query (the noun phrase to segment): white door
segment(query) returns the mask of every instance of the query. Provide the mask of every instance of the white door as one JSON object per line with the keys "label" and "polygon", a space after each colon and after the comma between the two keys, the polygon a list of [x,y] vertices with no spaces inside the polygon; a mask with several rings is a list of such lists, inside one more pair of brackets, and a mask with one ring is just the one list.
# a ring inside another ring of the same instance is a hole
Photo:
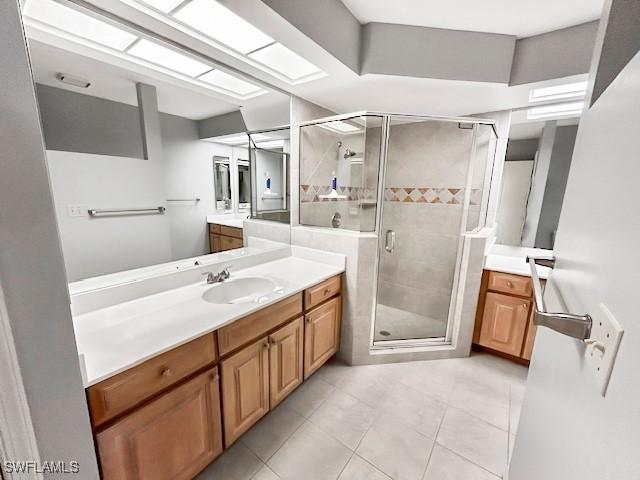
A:
{"label": "white door", "polygon": [[510,469],[510,480],[640,480],[640,211],[640,52],[629,63],[581,120],[555,245],[557,261],[545,295],[548,310],[591,314],[596,323],[602,316],[600,304],[605,304],[625,330],[606,396],[602,397],[584,358],[585,346],[579,341],[539,327],[529,374],[527,389]]}

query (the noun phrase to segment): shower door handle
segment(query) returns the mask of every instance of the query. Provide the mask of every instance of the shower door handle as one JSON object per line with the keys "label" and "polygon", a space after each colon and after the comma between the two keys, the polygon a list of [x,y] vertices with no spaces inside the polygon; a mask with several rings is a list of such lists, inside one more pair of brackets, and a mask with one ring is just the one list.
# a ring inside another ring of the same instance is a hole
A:
{"label": "shower door handle", "polygon": [[394,250],[395,246],[395,232],[392,230],[387,230],[385,234],[385,250],[390,253]]}

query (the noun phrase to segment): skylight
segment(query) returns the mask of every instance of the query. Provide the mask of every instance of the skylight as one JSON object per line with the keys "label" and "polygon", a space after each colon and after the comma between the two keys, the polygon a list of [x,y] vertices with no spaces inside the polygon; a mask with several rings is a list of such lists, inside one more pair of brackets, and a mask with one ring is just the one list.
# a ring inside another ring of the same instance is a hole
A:
{"label": "skylight", "polygon": [[131,47],[127,53],[142,59],[169,69],[192,77],[196,77],[210,70],[210,66],[168,48],[144,39],[141,40]]}
{"label": "skylight", "polygon": [[587,85],[588,81],[559,85],[535,89],[530,91],[529,102],[537,102],[570,99],[578,99],[582,98],[586,95]]}
{"label": "skylight", "polygon": [[339,120],[337,121],[333,121],[323,124],[319,124],[320,127],[333,131],[340,133],[347,134],[353,134],[361,131],[361,129],[351,124]]}
{"label": "skylight", "polygon": [[234,92],[244,96],[254,93],[261,92],[261,88],[249,82],[245,81],[219,70],[212,70],[197,78],[198,79],[211,84]]}
{"label": "skylight", "polygon": [[584,106],[584,100],[579,102],[573,102],[542,106],[529,108],[527,111],[527,119],[542,119],[559,117],[580,115],[582,113]]}
{"label": "skylight", "polygon": [[62,31],[120,51],[123,51],[136,40],[136,36],[128,32],[84,14],[76,10],[49,0],[28,0],[24,13],[28,17],[53,26]]}
{"label": "skylight", "polygon": [[[247,134],[239,134],[221,138],[217,139],[217,138],[209,140],[216,143],[220,143],[228,145],[235,146],[247,145],[249,138]],[[270,139],[266,134],[257,133],[259,134],[252,134],[251,137],[254,142],[258,142]]]}
{"label": "skylight", "polygon": [[173,15],[176,19],[214,39],[244,54],[273,43],[273,39],[225,7],[212,0],[193,0],[182,7]]}
{"label": "skylight", "polygon": [[181,4],[183,0],[140,0],[152,7],[156,8],[164,13],[168,13]]}
{"label": "skylight", "polygon": [[281,73],[292,80],[298,80],[321,72],[320,69],[302,57],[290,50],[280,43],[275,43],[257,51],[250,53],[248,56],[273,70]]}

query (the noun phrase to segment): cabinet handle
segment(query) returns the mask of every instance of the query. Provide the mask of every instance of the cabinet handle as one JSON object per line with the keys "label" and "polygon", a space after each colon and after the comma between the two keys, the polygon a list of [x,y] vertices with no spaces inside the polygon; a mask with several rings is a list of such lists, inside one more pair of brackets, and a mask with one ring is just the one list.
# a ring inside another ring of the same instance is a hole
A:
{"label": "cabinet handle", "polygon": [[170,377],[172,374],[172,372],[170,368],[168,367],[164,367],[161,371],[161,376],[167,378],[165,377]]}
{"label": "cabinet handle", "polygon": [[311,323],[312,322],[312,318],[308,316],[306,317],[305,318],[305,319],[307,323]]}
{"label": "cabinet handle", "polygon": [[324,295],[326,296],[326,295],[330,294],[331,291],[330,288],[326,288],[324,291]]}
{"label": "cabinet handle", "polygon": [[270,347],[270,343],[268,339],[264,342],[263,347],[263,349],[269,349]]}
{"label": "cabinet handle", "polygon": [[514,286],[513,282],[509,281],[507,281],[506,284],[508,288],[513,288]]}
{"label": "cabinet handle", "polygon": [[212,373],[210,376],[210,379],[214,382],[218,382],[219,378],[220,378],[218,374],[217,373],[215,374]]}
{"label": "cabinet handle", "polygon": [[525,302],[523,305],[522,303],[522,308],[527,309],[528,307],[528,306]]}

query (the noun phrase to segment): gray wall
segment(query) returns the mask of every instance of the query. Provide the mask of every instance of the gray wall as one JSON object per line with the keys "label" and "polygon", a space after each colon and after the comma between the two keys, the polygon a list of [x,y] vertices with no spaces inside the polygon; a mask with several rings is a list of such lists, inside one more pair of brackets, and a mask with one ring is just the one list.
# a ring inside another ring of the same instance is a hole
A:
{"label": "gray wall", "polygon": [[136,158],[143,158],[143,147],[138,108],[133,106],[45,85],[37,84],[37,94],[45,141],[48,150],[56,150]]}
{"label": "gray wall", "polygon": [[577,125],[557,127],[548,173],[536,236],[535,247],[552,249],[561,211],[575,143],[578,127]]}
{"label": "gray wall", "polygon": [[[24,33],[21,26],[18,1],[1,1],[0,10],[3,26],[0,30],[0,56],[2,63],[0,74],[0,161],[0,280],[14,339],[16,351],[41,458],[47,460],[78,461],[80,466],[79,478],[90,480],[99,478],[86,400],[82,383],[70,309],[65,271],[46,165],[43,139]],[[61,478],[58,474],[44,474],[45,479]]]}
{"label": "gray wall", "polygon": [[208,138],[232,134],[237,134],[246,132],[247,128],[240,110],[208,118],[197,122],[199,138]]}
{"label": "gray wall", "polygon": [[535,158],[535,155],[539,145],[539,141],[538,137],[533,139],[513,140],[509,140],[507,146],[506,161],[531,160]]}
{"label": "gray wall", "polygon": [[592,105],[615,78],[621,70],[640,49],[640,29],[637,28],[640,17],[640,2],[633,0],[608,0],[605,6],[601,25],[597,38],[590,79],[590,104]]}
{"label": "gray wall", "polygon": [[362,26],[361,63],[361,74],[371,73],[470,81],[508,83],[516,37],[505,35],[379,23],[370,23]]}
{"label": "gray wall", "polygon": [[517,40],[511,73],[510,85],[516,85],[586,73],[589,72],[599,22],[595,21]]}

